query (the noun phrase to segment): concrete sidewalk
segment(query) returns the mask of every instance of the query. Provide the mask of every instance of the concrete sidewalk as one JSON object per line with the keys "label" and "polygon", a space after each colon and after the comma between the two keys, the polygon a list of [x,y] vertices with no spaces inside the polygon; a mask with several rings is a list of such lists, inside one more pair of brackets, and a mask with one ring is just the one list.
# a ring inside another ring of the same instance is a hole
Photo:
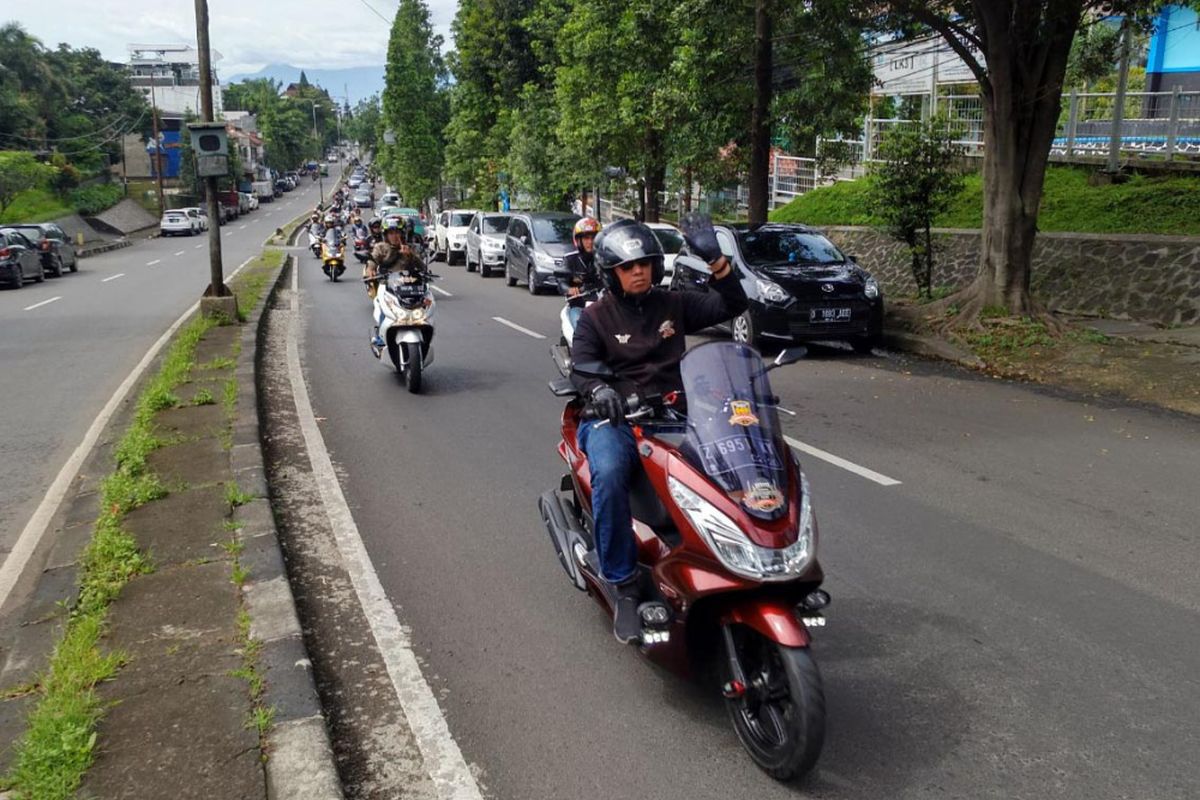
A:
{"label": "concrete sidewalk", "polygon": [[[259,439],[258,407],[254,374],[259,323],[269,292],[245,322],[213,327],[198,342],[189,378],[173,391],[179,403],[154,415],[154,436],[165,444],[149,454],[146,462],[168,493],[125,514],[122,526],[154,566],[150,573],[132,577],[109,607],[101,650],[121,654],[123,664],[114,677],[94,688],[108,709],[98,725],[93,761],[77,792],[82,797],[267,798],[341,798],[342,794],[271,513]],[[111,447],[124,434],[128,413],[107,434],[108,447],[97,453],[57,518],[60,525],[41,555],[41,574],[18,608],[8,610],[0,627],[0,690],[0,771],[9,772],[26,715],[40,697],[42,677],[78,593],[80,557],[91,538],[99,510],[99,480],[112,470]],[[278,273],[264,276],[272,287]]]}

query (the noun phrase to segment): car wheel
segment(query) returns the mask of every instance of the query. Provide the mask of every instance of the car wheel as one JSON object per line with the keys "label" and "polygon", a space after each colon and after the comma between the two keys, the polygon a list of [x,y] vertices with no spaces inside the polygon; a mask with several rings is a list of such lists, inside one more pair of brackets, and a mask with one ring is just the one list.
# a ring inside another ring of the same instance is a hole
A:
{"label": "car wheel", "polygon": [[530,266],[527,271],[526,278],[529,294],[534,295],[540,294],[536,281],[536,273],[532,266]]}
{"label": "car wheel", "polygon": [[56,255],[54,261],[53,277],[57,278],[62,276],[64,272],[64,263],[61,255]]}
{"label": "car wheel", "polygon": [[733,341],[741,344],[745,344],[751,346],[755,345],[757,334],[752,317],[748,309],[733,319],[731,326],[731,332]]}
{"label": "car wheel", "polygon": [[509,287],[515,287],[517,284],[517,280],[512,274],[511,262],[506,261],[505,266],[505,275],[506,285]]}
{"label": "car wheel", "polygon": [[464,256],[465,260],[465,267],[467,272],[475,272],[475,265],[470,261],[469,254]]}
{"label": "car wheel", "polygon": [[9,285],[14,289],[21,289],[24,285],[24,276],[18,264],[15,268],[14,273],[15,278]]}
{"label": "car wheel", "polygon": [[491,277],[491,269],[489,265],[481,261],[479,265],[479,272],[482,278],[487,278]]}
{"label": "car wheel", "polygon": [[44,282],[46,276],[44,267],[41,263],[40,257],[38,260],[39,264],[39,268],[33,278],[34,282],[39,284]]}
{"label": "car wheel", "polygon": [[76,252],[72,257],[72,261],[69,270],[72,273],[76,273],[78,270],[78,255]]}

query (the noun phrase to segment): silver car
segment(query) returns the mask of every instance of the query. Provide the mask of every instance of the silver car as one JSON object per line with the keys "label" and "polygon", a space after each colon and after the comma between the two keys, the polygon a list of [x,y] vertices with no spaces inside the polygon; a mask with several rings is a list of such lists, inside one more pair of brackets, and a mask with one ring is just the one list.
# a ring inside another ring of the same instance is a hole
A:
{"label": "silver car", "polygon": [[490,277],[494,269],[498,270],[503,268],[505,257],[505,240],[511,214],[479,212],[474,215],[467,228],[465,258],[467,271],[472,272],[477,266],[482,277]]}

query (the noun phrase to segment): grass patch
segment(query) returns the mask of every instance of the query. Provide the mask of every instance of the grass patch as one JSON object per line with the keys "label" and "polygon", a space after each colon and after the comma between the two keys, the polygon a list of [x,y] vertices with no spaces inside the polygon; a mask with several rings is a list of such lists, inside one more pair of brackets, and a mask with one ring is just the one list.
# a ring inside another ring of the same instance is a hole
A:
{"label": "grass patch", "polygon": [[70,203],[60,198],[51,190],[43,188],[35,188],[18,194],[11,204],[0,215],[0,224],[45,222],[71,214],[75,210]]}
{"label": "grass patch", "polygon": [[260,741],[260,751],[265,755],[267,751],[267,737],[273,724],[275,709],[264,704],[265,680],[259,668],[263,643],[252,637],[250,632],[251,622],[248,612],[243,608],[239,610],[237,622],[238,636],[242,658],[242,665],[229,673],[233,677],[241,678],[246,681],[253,706],[247,719],[246,726],[256,731]]}
{"label": "grass patch", "polygon": [[208,405],[214,405],[216,401],[211,390],[207,388],[200,388],[194,395],[192,401],[193,405],[197,406]]}
{"label": "grass patch", "polygon": [[236,366],[236,362],[233,357],[219,356],[208,361],[197,365],[197,369],[210,370],[219,370],[230,369]]}
{"label": "grass patch", "polygon": [[199,316],[180,332],[156,373],[137,400],[132,422],[115,449],[115,470],[101,482],[101,509],[92,538],[80,559],[80,590],[63,635],[51,657],[46,673],[36,682],[38,698],[28,718],[26,731],[16,745],[13,767],[3,781],[18,797],[56,800],[72,796],[94,756],[98,723],[106,708],[95,692],[96,684],[113,676],[125,660],[121,653],[101,654],[100,642],[109,605],[132,577],[152,571],[151,562],[138,548],[135,540],[121,527],[125,513],[168,493],[156,475],[147,469],[147,456],[164,442],[155,434],[153,420],[156,413],[179,404],[174,390],[187,379],[193,364],[196,345],[212,322]]}
{"label": "grass patch", "polygon": [[238,396],[239,386],[236,378],[228,378],[223,385],[223,392],[222,403],[228,415],[231,417],[235,414]]}
{"label": "grass patch", "polygon": [[[1038,230],[1048,232],[1177,234],[1200,235],[1200,176],[1148,176],[1134,174],[1126,183],[1090,186],[1087,179],[1094,170],[1076,167],[1052,166],[1047,171],[1038,221]],[[869,176],[860,180],[843,182],[820,188],[799,197],[769,215],[772,221],[797,222],[820,226],[841,225],[878,226],[883,223],[869,211],[872,180]],[[976,229],[982,225],[982,176],[977,173],[966,176],[964,187],[949,209],[934,221],[938,227]]]}
{"label": "grass patch", "polygon": [[239,320],[245,322],[250,313],[257,305],[278,268],[286,257],[286,252],[280,249],[266,248],[262,254],[244,268],[235,279],[233,288],[237,299]]}
{"label": "grass patch", "polygon": [[231,506],[235,508],[250,502],[255,499],[255,495],[242,491],[234,481],[226,486],[226,500]]}
{"label": "grass patch", "polygon": [[1005,316],[1002,309],[984,309],[980,317],[982,329],[959,332],[959,337],[973,352],[987,363],[1006,362],[1015,357],[1057,346],[1058,342],[1050,333],[1044,323],[1026,317],[1014,318]]}

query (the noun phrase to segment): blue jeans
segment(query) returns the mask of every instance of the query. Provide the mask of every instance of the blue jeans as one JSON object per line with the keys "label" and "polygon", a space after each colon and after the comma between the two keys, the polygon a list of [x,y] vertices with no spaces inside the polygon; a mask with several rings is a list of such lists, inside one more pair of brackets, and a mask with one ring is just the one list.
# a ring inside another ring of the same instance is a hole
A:
{"label": "blue jeans", "polygon": [[641,468],[633,434],[628,425],[596,427],[598,420],[588,420],[579,427],[578,441],[589,462],[596,545],[603,578],[612,583],[619,583],[635,576],[637,564],[637,542],[633,531],[629,495],[634,470]]}

